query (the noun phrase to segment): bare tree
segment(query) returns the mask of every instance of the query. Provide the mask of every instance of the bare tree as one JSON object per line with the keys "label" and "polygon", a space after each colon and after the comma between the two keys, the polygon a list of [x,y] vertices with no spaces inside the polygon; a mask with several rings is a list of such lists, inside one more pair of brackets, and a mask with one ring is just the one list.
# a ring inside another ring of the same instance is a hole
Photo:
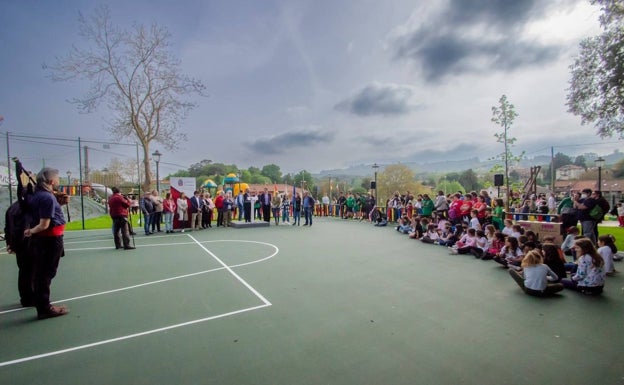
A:
{"label": "bare tree", "polygon": [[177,131],[181,123],[196,104],[186,98],[190,95],[204,95],[205,87],[201,81],[183,75],[180,70],[180,61],[174,57],[170,49],[170,34],[166,28],[153,23],[149,28],[137,23],[129,32],[113,25],[108,7],[100,5],[91,17],[79,16],[79,36],[88,44],[83,48],[74,45],[66,56],[56,57],[53,64],[44,66],[54,81],[85,80],[90,81],[90,88],[83,97],[71,99],[81,112],[93,112],[104,102],[112,114],[109,130],[117,140],[134,137],[142,147],[144,172],[143,188],[147,190],[151,188],[150,143],[154,141],[173,151],[187,137]]}

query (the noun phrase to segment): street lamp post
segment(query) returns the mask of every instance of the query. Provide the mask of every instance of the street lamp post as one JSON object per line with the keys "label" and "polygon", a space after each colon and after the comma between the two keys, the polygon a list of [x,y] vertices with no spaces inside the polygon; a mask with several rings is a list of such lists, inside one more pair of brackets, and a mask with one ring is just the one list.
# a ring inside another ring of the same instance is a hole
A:
{"label": "street lamp post", "polygon": [[372,167],[374,170],[374,182],[375,186],[374,190],[375,194],[375,206],[378,206],[378,202],[377,183],[377,171],[380,166],[376,163],[375,162],[372,166]]}
{"label": "street lamp post", "polygon": [[602,168],[605,162],[605,160],[601,157],[600,157],[595,160],[595,163],[598,168],[598,190],[601,191],[602,189]]}
{"label": "street lamp post", "polygon": [[152,154],[153,158],[156,163],[156,189],[159,193],[160,195],[159,176],[159,164],[162,154],[157,150],[153,153]]}
{"label": "street lamp post", "polygon": [[108,213],[108,194],[107,179],[107,175],[109,170],[107,168],[103,168],[102,170],[103,176],[102,180],[105,192],[105,198],[104,203],[105,209],[105,213]]}
{"label": "street lamp post", "polygon": [[68,188],[71,184],[71,173],[72,175],[71,171],[68,170],[66,173],[67,175],[67,182]]}

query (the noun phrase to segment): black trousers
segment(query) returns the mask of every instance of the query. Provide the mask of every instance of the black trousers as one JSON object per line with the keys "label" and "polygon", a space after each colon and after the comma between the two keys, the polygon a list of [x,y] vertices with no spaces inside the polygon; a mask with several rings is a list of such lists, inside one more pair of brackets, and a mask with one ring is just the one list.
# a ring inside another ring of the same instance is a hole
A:
{"label": "black trousers", "polygon": [[270,222],[271,208],[271,206],[269,205],[262,205],[262,219],[266,222]]}
{"label": "black trousers", "polygon": [[18,268],[18,290],[20,297],[21,304],[32,304],[34,300],[33,278],[34,274],[34,259],[32,253],[29,251],[27,243],[15,250],[16,260]]}
{"label": "black trousers", "polygon": [[251,222],[252,207],[251,202],[248,201],[243,203],[245,204],[243,205],[244,209],[243,211],[244,213],[244,221],[247,222]]}
{"label": "black trousers", "polygon": [[64,254],[64,249],[63,236],[51,236],[49,237],[36,235],[31,237],[29,248],[34,258],[34,277],[33,281],[35,298],[34,298],[38,313],[44,313],[50,310],[50,288],[52,280],[56,275],[60,259]]}
{"label": "black trousers", "polygon": [[[129,227],[128,222],[126,217],[120,216],[112,217],[113,224],[113,228],[114,242],[117,249],[123,247],[125,248],[130,246],[130,240]],[[153,223],[152,226],[153,229]]]}

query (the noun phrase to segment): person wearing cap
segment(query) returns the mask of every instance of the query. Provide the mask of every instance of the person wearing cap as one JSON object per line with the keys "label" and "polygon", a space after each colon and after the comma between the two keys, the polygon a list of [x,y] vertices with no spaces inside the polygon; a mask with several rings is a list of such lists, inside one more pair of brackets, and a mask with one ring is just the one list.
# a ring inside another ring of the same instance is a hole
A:
{"label": "person wearing cap", "polygon": [[587,188],[582,190],[580,198],[574,202],[574,207],[578,210],[577,215],[578,219],[581,223],[582,235],[591,240],[593,244],[596,244],[597,236],[596,231],[597,221],[591,217],[590,212],[599,202],[593,197],[591,189]]}
{"label": "person wearing cap", "polygon": [[34,301],[37,311],[38,319],[44,319],[62,316],[68,313],[67,308],[63,306],[53,306],[50,302],[50,288],[52,280],[56,275],[60,259],[64,254],[64,247],[63,234],[66,223],[61,206],[54,195],[54,191],[59,185],[59,170],[45,167],[37,174],[35,191],[28,201],[29,212],[31,220],[29,225],[24,232],[24,237],[30,237],[29,249],[33,256],[34,266],[33,275]]}

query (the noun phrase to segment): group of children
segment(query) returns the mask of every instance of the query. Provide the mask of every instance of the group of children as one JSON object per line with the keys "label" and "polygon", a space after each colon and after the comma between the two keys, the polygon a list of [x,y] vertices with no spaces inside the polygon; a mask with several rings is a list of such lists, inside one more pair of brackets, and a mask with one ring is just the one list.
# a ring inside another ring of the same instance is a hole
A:
{"label": "group of children", "polygon": [[[603,290],[606,276],[615,274],[614,260],[618,260],[614,237],[610,235],[603,235],[598,238],[598,250],[590,239],[579,236],[578,227],[567,228],[567,236],[561,246],[554,244],[555,239],[546,237],[540,242],[537,235],[531,230],[526,231],[519,225],[507,218],[504,222],[504,228],[499,231],[494,224],[480,221],[473,211],[470,222],[451,223],[442,213],[434,218],[415,216],[411,218],[403,216],[397,225],[396,230],[422,242],[447,247],[451,254],[473,255],[477,259],[494,261],[509,269],[509,273],[526,294],[537,296],[550,295],[566,288],[573,289],[585,294],[600,294]],[[566,256],[571,256],[572,262],[566,261]]]}

